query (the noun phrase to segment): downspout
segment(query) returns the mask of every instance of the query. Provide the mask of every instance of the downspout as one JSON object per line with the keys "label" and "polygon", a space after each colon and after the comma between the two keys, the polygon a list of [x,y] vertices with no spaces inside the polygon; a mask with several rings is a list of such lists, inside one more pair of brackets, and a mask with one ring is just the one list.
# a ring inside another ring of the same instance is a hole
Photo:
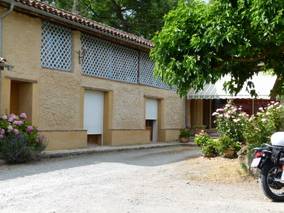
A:
{"label": "downspout", "polygon": [[15,2],[13,0],[10,5],[10,8],[5,12],[1,15],[0,16],[0,56],[3,57],[3,21],[5,17],[6,17],[13,11]]}
{"label": "downspout", "polygon": [[[0,57],[3,57],[4,59],[3,54],[3,21],[5,17],[6,17],[13,11],[15,2],[14,1],[14,0],[10,2],[10,8],[6,11],[0,15]],[[2,73],[0,69],[0,113],[4,113],[4,109],[2,108],[3,106],[3,102],[2,85]]]}

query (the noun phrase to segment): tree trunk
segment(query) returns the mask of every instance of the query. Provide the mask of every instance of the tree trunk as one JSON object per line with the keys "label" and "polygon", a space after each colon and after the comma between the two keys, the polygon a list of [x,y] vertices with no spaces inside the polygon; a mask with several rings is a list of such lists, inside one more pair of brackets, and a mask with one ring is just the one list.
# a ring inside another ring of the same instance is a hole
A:
{"label": "tree trunk", "polygon": [[78,7],[78,0],[73,0],[72,13],[77,14],[78,14],[78,9],[77,11]]}

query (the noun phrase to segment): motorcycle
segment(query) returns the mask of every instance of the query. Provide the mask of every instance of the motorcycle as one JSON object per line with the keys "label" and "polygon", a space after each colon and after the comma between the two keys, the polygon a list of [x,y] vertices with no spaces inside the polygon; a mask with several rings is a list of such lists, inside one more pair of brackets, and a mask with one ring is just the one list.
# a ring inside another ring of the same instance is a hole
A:
{"label": "motorcycle", "polygon": [[253,169],[260,169],[260,183],[264,193],[268,198],[275,202],[284,202],[284,132],[275,132],[271,137],[271,144],[266,144],[262,147],[254,148],[254,159],[252,160],[251,167]]}

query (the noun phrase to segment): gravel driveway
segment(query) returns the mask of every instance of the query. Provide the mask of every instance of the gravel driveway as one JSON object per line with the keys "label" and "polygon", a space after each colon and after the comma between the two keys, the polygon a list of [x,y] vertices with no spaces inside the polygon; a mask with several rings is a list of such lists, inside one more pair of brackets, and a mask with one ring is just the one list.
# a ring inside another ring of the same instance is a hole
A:
{"label": "gravel driveway", "polygon": [[61,159],[45,161],[28,165],[8,166],[0,166],[0,212],[18,213],[57,212],[78,213],[82,212],[99,213],[103,212],[112,213],[121,213],[158,212],[167,213],[188,212],[192,213],[197,212],[215,213],[230,212],[246,213],[251,212],[284,212],[284,203],[273,203],[265,199],[257,184],[222,184],[206,183],[188,180],[186,174],[191,171],[186,159],[199,155],[199,151],[191,147],[169,147],[146,150],[106,153],[100,153],[87,156],[82,156],[66,159]]}

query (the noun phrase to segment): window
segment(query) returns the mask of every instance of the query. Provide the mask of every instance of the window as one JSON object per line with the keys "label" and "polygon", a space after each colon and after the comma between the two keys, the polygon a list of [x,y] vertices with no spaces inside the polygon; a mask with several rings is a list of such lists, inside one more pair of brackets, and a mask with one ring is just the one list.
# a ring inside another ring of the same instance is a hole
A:
{"label": "window", "polygon": [[42,34],[41,57],[41,66],[45,68],[54,69],[64,71],[71,71],[72,59],[72,33],[71,29],[67,29],[67,28],[44,21],[42,27]]}
{"label": "window", "polygon": [[140,75],[138,76],[140,77],[139,80],[140,83],[145,85],[152,86],[160,88],[169,89],[169,86],[162,82],[160,78],[156,78],[154,75],[153,70],[154,72],[154,62],[150,60],[150,59],[147,53],[141,52],[141,54],[139,66]]}
{"label": "window", "polygon": [[109,79],[123,81],[131,83],[137,83],[138,69],[138,51],[119,45],[114,44],[110,42],[102,40],[86,34],[82,34],[81,37],[82,48],[82,52],[84,52],[82,62],[82,69],[83,73],[87,75],[101,77]]}

